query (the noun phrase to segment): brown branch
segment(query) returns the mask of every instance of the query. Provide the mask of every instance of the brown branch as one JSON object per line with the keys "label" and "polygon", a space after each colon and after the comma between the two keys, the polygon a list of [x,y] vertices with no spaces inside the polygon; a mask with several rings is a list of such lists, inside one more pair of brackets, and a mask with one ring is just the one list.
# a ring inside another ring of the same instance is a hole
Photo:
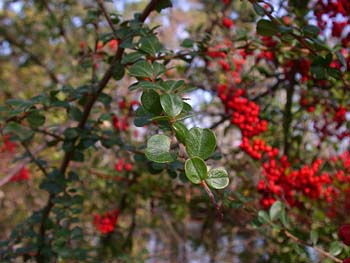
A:
{"label": "brown branch", "polygon": [[322,248],[315,246],[312,245],[302,240],[295,236],[287,230],[284,229],[283,232],[286,236],[295,242],[296,242],[302,245],[311,247],[324,256],[329,258],[336,262],[340,263],[344,262],[343,261],[332,255],[328,252],[324,251]]}
{"label": "brown branch", "polygon": [[113,32],[114,35],[117,40],[118,37],[116,33],[116,30],[111,19],[106,10],[102,0],[97,0],[98,5],[107,21],[109,26]]}
{"label": "brown branch", "polygon": [[214,195],[211,190],[208,186],[206,182],[204,181],[205,180],[201,181],[201,184],[204,189],[208,195],[209,198],[211,202],[214,206],[216,210],[217,214],[217,216],[221,219],[223,219],[223,214],[219,205],[216,201]]}

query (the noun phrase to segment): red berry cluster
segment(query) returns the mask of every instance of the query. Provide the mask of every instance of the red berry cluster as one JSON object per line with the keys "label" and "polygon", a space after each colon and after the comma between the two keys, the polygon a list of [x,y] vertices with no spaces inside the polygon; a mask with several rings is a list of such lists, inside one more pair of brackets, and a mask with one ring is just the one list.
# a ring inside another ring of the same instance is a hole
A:
{"label": "red berry cluster", "polygon": [[29,171],[26,167],[22,167],[20,171],[13,176],[11,177],[10,181],[13,182],[19,182],[26,181],[30,179],[30,175]]}
{"label": "red berry cluster", "polygon": [[[16,143],[11,141],[9,135],[4,135],[3,138],[3,145],[1,145],[0,149],[0,153],[9,154],[12,156],[14,154],[17,147],[17,145]],[[28,169],[24,166],[18,171],[18,172],[11,177],[10,182],[21,182],[26,181],[30,179],[30,174]]]}
{"label": "red berry cluster", "polygon": [[6,152],[10,153],[14,153],[15,150],[17,146],[18,145],[14,142],[10,141],[10,136],[6,134],[6,135],[3,136],[3,144],[0,148],[0,152],[2,153]]}
{"label": "red berry cluster", "polygon": [[222,20],[222,22],[223,26],[229,29],[234,25],[234,22],[232,21],[233,20],[227,17],[223,17]]}
{"label": "red berry cluster", "polygon": [[258,186],[258,190],[264,194],[261,200],[261,204],[266,208],[270,207],[274,200],[274,196],[282,197],[292,206],[299,206],[300,202],[295,198],[301,193],[312,200],[321,199],[331,202],[337,193],[332,185],[333,181],[330,175],[326,172],[320,173],[320,167],[323,161],[319,159],[313,162],[310,166],[304,165],[300,170],[292,170],[286,156],[283,156],[279,161],[272,159],[263,164],[263,173],[265,180],[261,179]]}
{"label": "red berry cluster", "polygon": [[126,100],[122,100],[118,103],[120,112],[121,112],[126,115],[119,117],[117,115],[113,115],[112,118],[113,127],[114,127],[116,131],[128,131],[129,127],[129,116],[132,115],[134,106],[137,105],[139,105],[139,102],[135,100],[132,100],[129,104]]}
{"label": "red berry cluster", "polygon": [[249,100],[245,95],[245,91],[242,89],[238,89],[234,90],[233,88],[229,89],[226,84],[222,84],[217,86],[217,92],[223,103],[227,112],[232,114],[231,123],[237,125],[240,129],[242,133],[243,137],[250,138],[263,132],[267,130],[267,121],[259,119],[260,108],[259,105],[254,102]]}
{"label": "red berry cluster", "polygon": [[332,27],[332,36],[340,39],[344,47],[347,47],[350,41],[350,31],[346,35],[344,28],[348,25],[350,25],[350,20],[349,16],[350,10],[350,2],[347,0],[328,0],[326,1],[322,0],[318,0],[314,8],[314,13],[316,17],[318,25],[322,30],[326,29],[326,26],[329,26],[330,23]]}
{"label": "red berry cluster", "polygon": [[115,170],[118,172],[120,172],[124,170],[129,172],[130,171],[131,171],[133,167],[131,163],[125,163],[125,161],[122,157],[117,163],[116,165],[115,163]]}
{"label": "red berry cluster", "polygon": [[114,229],[119,215],[119,211],[120,210],[116,209],[115,210],[107,212],[102,216],[98,214],[99,215],[95,215],[93,223],[102,234],[106,234],[112,232]]}

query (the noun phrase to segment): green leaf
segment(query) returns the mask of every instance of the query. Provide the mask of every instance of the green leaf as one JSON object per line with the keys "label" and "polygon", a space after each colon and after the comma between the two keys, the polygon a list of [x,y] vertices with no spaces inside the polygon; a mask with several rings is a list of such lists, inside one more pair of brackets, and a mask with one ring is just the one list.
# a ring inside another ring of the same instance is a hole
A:
{"label": "green leaf", "polygon": [[346,71],[347,69],[347,65],[346,61],[344,57],[340,51],[336,51],[335,53],[340,62],[345,69]]}
{"label": "green leaf", "polygon": [[153,116],[153,114],[152,114],[146,110],[143,106],[139,106],[141,107],[138,107],[135,113],[134,124],[137,127],[142,127],[150,123],[150,120]]}
{"label": "green leaf", "polygon": [[333,256],[337,256],[338,255],[342,252],[343,246],[340,242],[336,241],[335,241],[331,243],[330,247],[330,251],[329,251]]}
{"label": "green leaf", "polygon": [[313,76],[314,77],[319,80],[321,79],[325,79],[326,78],[326,74],[327,74],[326,68],[321,65],[313,64],[312,66],[311,64],[310,71]]}
{"label": "green leaf", "polygon": [[193,43],[194,43],[192,39],[187,38],[183,40],[181,44],[182,47],[187,48],[191,48],[193,47]]}
{"label": "green leaf", "polygon": [[140,81],[138,82],[133,84],[127,88],[131,91],[141,88],[142,89],[152,89],[163,90],[162,86],[157,83],[152,82],[148,81]]}
{"label": "green leaf", "polygon": [[164,72],[165,74],[166,69],[164,65],[160,63],[154,62],[153,63],[153,72],[155,73],[153,73],[155,77],[156,78],[160,77]]}
{"label": "green leaf", "polygon": [[157,3],[155,7],[155,9],[158,13],[162,12],[160,11],[167,8],[171,8],[172,6],[172,2],[169,0],[160,0],[158,1],[157,2]]}
{"label": "green leaf", "polygon": [[258,213],[258,219],[261,224],[266,224],[270,222],[270,218],[266,211],[262,210],[261,209]]}
{"label": "green leaf", "polygon": [[33,111],[27,116],[27,120],[32,128],[36,128],[44,124],[45,122],[45,116],[41,115],[38,111]]}
{"label": "green leaf", "polygon": [[215,151],[216,145],[216,138],[214,133],[209,129],[204,129],[196,127],[195,127],[191,129],[190,130],[186,139],[186,150],[190,157],[198,156],[205,160],[206,159]]}
{"label": "green leaf", "polygon": [[129,75],[140,78],[148,78],[152,79],[153,77],[153,69],[151,65],[147,61],[143,60],[141,60],[132,65],[129,69]]}
{"label": "green leaf", "polygon": [[9,122],[4,128],[3,130],[4,134],[13,134],[17,136],[22,141],[24,141],[28,139],[33,135],[33,131],[24,126],[21,125],[15,122]]}
{"label": "green leaf", "polygon": [[123,65],[119,62],[115,65],[113,72],[113,74],[112,75],[115,80],[119,80],[122,79],[125,73],[125,66]]}
{"label": "green leaf", "polygon": [[168,92],[176,91],[178,89],[183,86],[185,82],[182,80],[177,81],[173,80],[168,80],[163,82],[162,81],[161,85],[165,91],[166,90]]}
{"label": "green leaf", "polygon": [[141,100],[143,107],[148,111],[156,115],[158,115],[162,112],[162,108],[160,102],[160,97],[158,93],[151,89],[152,90],[146,90],[142,93]]}
{"label": "green leaf", "polygon": [[185,172],[187,177],[192,183],[196,184],[200,184],[202,180],[205,180],[208,176],[207,167],[204,161],[204,160],[199,157],[195,157],[188,159],[185,163]]}
{"label": "green leaf", "polygon": [[71,106],[73,107],[70,107],[69,111],[69,115],[72,119],[76,121],[80,121],[81,117],[82,119],[83,114],[81,110],[77,107]]}
{"label": "green leaf", "polygon": [[181,143],[185,144],[186,139],[188,132],[189,132],[187,128],[183,122],[177,121],[172,126],[175,131],[176,135],[176,137]]}
{"label": "green leaf", "polygon": [[102,102],[106,108],[109,108],[112,101],[113,100],[111,96],[105,93],[101,93],[100,95],[99,93],[98,101]]}
{"label": "green leaf", "polygon": [[316,26],[312,25],[308,25],[304,27],[303,28],[303,34],[308,37],[315,37],[319,35],[320,31],[320,29]]}
{"label": "green leaf", "polygon": [[136,62],[138,60],[144,57],[144,54],[138,51],[134,52],[132,52],[124,55],[121,62],[123,65]]}
{"label": "green leaf", "polygon": [[311,230],[310,234],[310,238],[314,246],[315,245],[316,245],[318,240],[319,234],[317,230],[313,229],[314,230]]}
{"label": "green leaf", "polygon": [[283,203],[279,201],[277,201],[270,207],[269,214],[271,221],[273,221],[279,217],[280,217],[281,214],[283,209],[284,209]]}
{"label": "green leaf", "polygon": [[145,153],[146,157],[150,160],[159,163],[164,163],[171,162],[175,160],[174,156],[170,152],[170,147],[171,143],[170,138],[164,135],[154,135],[148,139],[147,146]]}
{"label": "green leaf", "polygon": [[278,26],[274,24],[274,23],[269,20],[264,19],[260,19],[257,24],[257,30],[258,34],[259,34],[263,36],[272,36],[278,33],[279,31],[279,30]]}
{"label": "green leaf", "polygon": [[183,102],[181,98],[178,95],[174,94],[163,94],[160,98],[160,102],[163,109],[167,115],[171,117],[175,117],[180,114],[183,108]]}
{"label": "green leaf", "polygon": [[255,2],[254,1],[253,6],[254,10],[258,15],[263,16],[265,15],[265,9],[257,3]]}
{"label": "green leaf", "polygon": [[208,174],[208,178],[206,179],[206,183],[211,187],[215,189],[222,189],[228,186],[229,182],[229,179],[227,171],[223,168],[215,168],[211,170],[210,170]]}
{"label": "green leaf", "polygon": [[151,36],[142,37],[140,41],[140,45],[139,50],[140,50],[154,57],[162,48],[162,44],[161,44],[156,36],[153,35]]}

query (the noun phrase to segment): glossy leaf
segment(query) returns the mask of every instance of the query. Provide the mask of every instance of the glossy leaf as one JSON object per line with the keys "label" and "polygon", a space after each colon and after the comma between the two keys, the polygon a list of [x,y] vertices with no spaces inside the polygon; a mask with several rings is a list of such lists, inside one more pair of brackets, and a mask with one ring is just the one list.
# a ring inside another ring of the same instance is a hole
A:
{"label": "glossy leaf", "polygon": [[207,177],[208,176],[207,167],[203,159],[202,159],[198,157],[194,157],[189,159],[185,162],[185,172],[187,177],[192,183],[196,184],[200,184],[203,179],[204,181]]}
{"label": "glossy leaf", "polygon": [[129,69],[129,75],[140,78],[148,78],[152,79],[153,77],[153,69],[151,64],[144,60],[141,60],[132,65]]}
{"label": "glossy leaf", "polygon": [[141,100],[142,104],[145,109],[150,112],[156,115],[158,115],[162,112],[162,108],[160,102],[160,97],[158,93],[153,90],[146,90],[142,93]]}
{"label": "glossy leaf", "polygon": [[274,24],[274,23],[269,20],[263,19],[262,19],[258,21],[257,26],[257,30],[258,34],[262,35],[263,36],[272,36],[278,33],[279,31],[279,30],[278,26]]}
{"label": "glossy leaf", "polygon": [[222,189],[228,186],[229,182],[229,179],[227,171],[223,168],[215,168],[211,170],[210,170],[208,174],[208,178],[206,179],[206,183],[211,187],[215,189]]}
{"label": "glossy leaf", "polygon": [[175,117],[180,114],[183,108],[183,102],[181,98],[178,95],[174,94],[163,94],[160,99],[160,103],[161,103],[163,109],[168,116]]}
{"label": "glossy leaf", "polygon": [[195,127],[195,128],[190,129],[190,130],[186,139],[186,150],[189,156],[192,157],[196,156],[200,157],[205,160],[206,159],[215,151],[216,145],[216,138],[214,133],[209,129],[204,129]]}
{"label": "glossy leaf", "polygon": [[181,143],[185,144],[187,135],[189,131],[188,130],[186,126],[183,122],[177,121],[172,126],[175,131],[176,135],[176,137]]}
{"label": "glossy leaf", "polygon": [[165,135],[154,135],[148,139],[147,146],[145,153],[146,157],[150,160],[159,163],[164,163],[171,162],[175,160],[174,156],[170,152],[170,138]]}

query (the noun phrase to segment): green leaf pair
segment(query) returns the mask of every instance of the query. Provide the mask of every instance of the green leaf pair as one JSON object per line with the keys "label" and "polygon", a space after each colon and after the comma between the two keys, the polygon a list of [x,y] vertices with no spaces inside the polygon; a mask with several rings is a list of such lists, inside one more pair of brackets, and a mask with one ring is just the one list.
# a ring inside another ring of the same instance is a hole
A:
{"label": "green leaf pair", "polygon": [[192,183],[196,184],[200,184],[204,181],[211,187],[215,189],[223,189],[229,184],[229,180],[228,175],[225,169],[221,168],[214,168],[208,172],[207,167],[203,159],[199,157],[192,157],[186,161],[185,166],[185,172],[187,177]]}

